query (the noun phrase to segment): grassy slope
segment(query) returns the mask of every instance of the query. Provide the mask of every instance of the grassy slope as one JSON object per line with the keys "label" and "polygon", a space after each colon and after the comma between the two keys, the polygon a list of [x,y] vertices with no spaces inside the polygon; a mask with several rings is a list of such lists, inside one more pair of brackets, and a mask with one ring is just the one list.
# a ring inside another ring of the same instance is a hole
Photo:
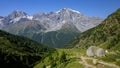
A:
{"label": "grassy slope", "polygon": [[8,33],[4,32],[0,30],[0,66],[6,68],[10,67],[14,68],[18,67],[16,68],[29,68],[34,66],[32,65],[34,65],[36,61],[41,60],[46,56],[48,55],[51,50],[51,49],[45,46],[43,46],[43,45],[29,39],[23,37],[12,35]]}
{"label": "grassy slope", "polygon": [[[50,66],[50,68],[84,68],[84,66],[83,65],[79,63],[80,58],[76,57],[76,53],[79,57],[81,55],[85,55],[85,51],[80,49],[57,49],[56,51],[47,57],[42,61],[38,63],[38,64],[33,67],[36,68],[42,68]],[[66,56],[63,56],[64,55]]]}
{"label": "grassy slope", "polygon": [[[105,57],[89,57],[85,54],[86,50],[78,48],[74,48],[72,49],[57,49],[55,52],[48,56],[43,60],[39,62],[37,62],[39,63],[35,65],[34,68],[47,68],[45,67],[54,68],[83,68],[87,67],[81,58],[82,55],[84,58],[93,58],[91,59],[85,59],[86,63],[93,66],[97,68],[102,68],[100,67],[105,68],[116,68],[105,64],[98,63],[100,62],[98,61],[102,61],[101,60],[106,63],[115,64],[119,66],[120,66],[119,64],[120,62],[115,60],[116,58],[119,59],[120,55],[110,55],[112,56],[108,55]],[[97,64],[95,64],[93,63],[93,59],[97,59]],[[65,57],[61,55],[63,55],[64,53]],[[89,67],[92,68],[94,67]],[[118,54],[120,54],[119,52]]]}

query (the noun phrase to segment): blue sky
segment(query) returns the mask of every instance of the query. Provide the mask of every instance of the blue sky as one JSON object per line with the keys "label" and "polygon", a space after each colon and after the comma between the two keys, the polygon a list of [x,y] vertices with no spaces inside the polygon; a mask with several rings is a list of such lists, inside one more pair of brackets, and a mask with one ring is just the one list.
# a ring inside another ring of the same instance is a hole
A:
{"label": "blue sky", "polygon": [[84,14],[88,16],[96,16],[104,18],[106,17],[117,9],[120,8],[120,0],[0,0],[0,16],[5,16],[10,13],[14,10],[20,10],[25,12],[31,15],[37,12],[45,12],[58,11],[60,9],[65,8],[69,8],[79,11]]}

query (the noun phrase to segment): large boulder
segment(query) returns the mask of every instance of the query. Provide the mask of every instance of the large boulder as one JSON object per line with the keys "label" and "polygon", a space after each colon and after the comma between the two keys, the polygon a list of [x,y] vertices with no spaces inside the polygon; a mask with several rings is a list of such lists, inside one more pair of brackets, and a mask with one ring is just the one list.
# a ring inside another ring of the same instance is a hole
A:
{"label": "large boulder", "polygon": [[98,48],[96,52],[96,56],[102,57],[100,56],[105,56],[105,52],[103,48]]}
{"label": "large boulder", "polygon": [[94,46],[90,46],[87,50],[86,52],[87,56],[99,56],[100,57],[105,55],[104,49],[102,48],[101,48]]}
{"label": "large boulder", "polygon": [[95,51],[96,47],[94,46],[90,46],[87,50],[86,52],[87,56],[95,56],[95,53],[96,49]]}

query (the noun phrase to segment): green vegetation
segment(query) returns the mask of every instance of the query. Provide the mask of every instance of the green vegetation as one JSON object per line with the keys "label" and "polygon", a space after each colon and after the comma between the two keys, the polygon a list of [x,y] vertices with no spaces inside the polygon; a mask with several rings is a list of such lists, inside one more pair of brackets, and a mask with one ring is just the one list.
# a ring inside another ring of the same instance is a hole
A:
{"label": "green vegetation", "polygon": [[[5,68],[11,67],[14,68],[32,68],[34,66],[36,68],[45,68],[50,66],[52,68],[59,68],[64,67],[68,68],[72,66],[73,67],[83,67],[83,65],[78,63],[79,61],[77,57],[76,58],[76,54],[77,52],[79,57],[79,55],[84,55],[85,53],[85,51],[80,49],[57,49],[57,50],[49,48],[27,38],[13,35],[10,34],[2,31],[0,31],[0,47],[1,45],[0,50],[0,65]],[[79,54],[79,52],[80,52],[82,53]]]}
{"label": "green vegetation", "polygon": [[77,68],[75,67],[80,68],[84,68],[84,66],[78,62],[81,60],[80,57],[80,56],[85,54],[85,51],[81,49],[56,49],[58,50],[54,51],[55,52],[45,58],[44,60],[39,62],[39,63],[34,66],[34,68],[42,68],[50,66],[50,68]]}
{"label": "green vegetation", "polygon": [[113,63],[120,66],[120,53],[118,53],[114,52],[113,54],[109,54],[104,57],[98,58],[104,61]]}
{"label": "green vegetation", "polygon": [[33,39],[44,44],[50,46],[48,47],[53,47],[60,48],[64,47],[64,43],[65,44],[79,34],[79,32],[75,32],[61,31],[54,31],[45,33],[40,34],[42,33],[34,34],[32,38]]}
{"label": "green vegetation", "polygon": [[36,61],[44,59],[44,57],[45,57],[50,54],[50,51],[51,53],[53,49],[47,48],[49,47],[43,46],[43,45],[29,39],[23,37],[12,35],[8,33],[4,32],[0,30],[0,66],[6,68],[10,67],[15,68],[29,68],[33,67],[36,62]]}

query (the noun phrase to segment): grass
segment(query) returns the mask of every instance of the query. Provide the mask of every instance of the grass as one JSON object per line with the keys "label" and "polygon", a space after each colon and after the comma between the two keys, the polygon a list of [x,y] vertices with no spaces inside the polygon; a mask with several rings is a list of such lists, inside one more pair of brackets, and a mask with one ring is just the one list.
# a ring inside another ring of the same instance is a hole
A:
{"label": "grass", "polygon": [[64,68],[84,68],[84,65],[80,64],[79,61],[74,61],[72,62],[65,66],[67,67]]}
{"label": "grass", "polygon": [[[94,66],[98,68],[112,68],[112,67],[105,65],[99,63],[93,64],[93,60],[91,59],[86,59],[87,63]],[[98,59],[97,61],[99,61]]]}
{"label": "grass", "polygon": [[[86,56],[87,57],[85,53],[86,51],[82,49],[74,48],[70,49],[57,49],[56,52],[52,53],[51,55],[46,57],[42,62],[40,62],[33,67],[36,68],[44,68],[46,66],[53,66],[50,68],[84,68],[84,65],[80,64],[79,61],[81,61],[80,57],[82,56]],[[102,60],[106,62],[110,62],[115,64],[118,65],[120,65],[119,62],[120,64],[120,61],[118,60],[117,62],[116,59],[117,57],[119,59],[119,54],[118,56],[116,55],[108,55],[104,57],[100,57],[96,58],[99,59],[96,61]],[[97,64],[93,64],[93,60],[91,59],[85,59],[87,63],[94,66],[98,68],[112,68],[110,67],[109,66],[98,63]],[[60,61],[60,57],[64,51],[65,55],[66,55],[66,61],[61,63]]]}
{"label": "grass", "polygon": [[93,62],[93,60],[91,59],[86,59],[87,63],[93,65],[94,65]]}
{"label": "grass", "polygon": [[106,65],[100,64],[99,64],[99,62],[96,66],[98,67],[96,68],[114,68]]}
{"label": "grass", "polygon": [[[74,48],[72,49],[57,49],[56,52],[53,53],[45,58],[42,62],[37,62],[39,63],[35,65],[34,68],[42,68],[46,66],[53,66],[50,68],[84,68],[84,66],[78,62],[82,59],[78,58],[82,55],[85,55],[85,50],[81,49],[78,49]],[[63,55],[63,51],[65,53],[66,57],[66,61],[62,62],[61,63],[61,58],[60,60],[62,53]]]}

